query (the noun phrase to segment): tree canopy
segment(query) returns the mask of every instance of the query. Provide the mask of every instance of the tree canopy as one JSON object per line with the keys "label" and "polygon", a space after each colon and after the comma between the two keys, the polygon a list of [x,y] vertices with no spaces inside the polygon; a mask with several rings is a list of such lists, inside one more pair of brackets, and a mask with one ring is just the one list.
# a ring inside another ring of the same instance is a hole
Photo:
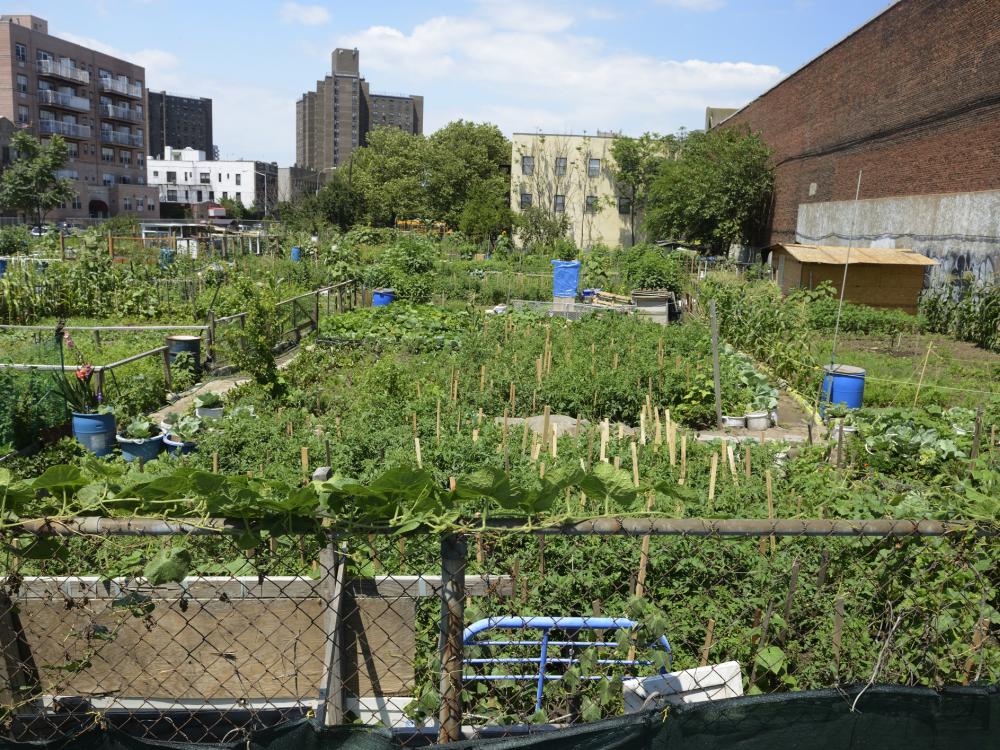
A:
{"label": "tree canopy", "polygon": [[637,138],[617,136],[612,143],[611,150],[615,180],[620,192],[629,199],[629,219],[632,245],[636,244],[637,221],[644,213],[650,186],[654,179],[662,162],[676,153],[679,139],[671,135],[664,136],[648,132]]}
{"label": "tree canopy", "polygon": [[649,237],[655,239],[680,238],[722,250],[735,243],[750,244],[766,223],[773,186],[772,152],[759,136],[728,129],[694,132],[679,139],[676,158],[662,160],[649,189],[644,223]]}
{"label": "tree canopy", "polygon": [[0,204],[4,209],[17,212],[38,224],[42,223],[46,214],[56,207],[73,199],[74,193],[70,180],[58,177],[57,172],[64,167],[68,159],[68,147],[62,138],[56,134],[45,144],[22,129],[11,138],[10,148],[16,158],[0,177]]}

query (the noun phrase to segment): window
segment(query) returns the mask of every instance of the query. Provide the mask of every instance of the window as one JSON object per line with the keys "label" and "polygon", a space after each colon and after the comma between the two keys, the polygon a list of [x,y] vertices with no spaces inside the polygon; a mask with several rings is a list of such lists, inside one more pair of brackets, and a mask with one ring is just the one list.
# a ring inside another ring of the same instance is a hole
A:
{"label": "window", "polygon": [[208,197],[209,201],[214,201],[215,199],[215,194],[214,190],[210,190],[208,193]]}
{"label": "window", "polygon": [[588,177],[598,177],[600,174],[600,167],[601,163],[600,159],[596,158],[590,158],[588,162]]}
{"label": "window", "polygon": [[565,195],[558,194],[554,196],[554,201],[553,210],[560,213],[565,211]]}
{"label": "window", "polygon": [[18,92],[23,93],[28,93],[28,81],[27,76],[19,73],[16,77],[16,87]]}
{"label": "window", "polygon": [[177,191],[174,189],[167,189],[167,196],[166,200],[169,202],[177,202]]}
{"label": "window", "polygon": [[210,172],[203,172],[199,174],[199,184],[210,184]]}
{"label": "window", "polygon": [[101,158],[102,162],[107,163],[112,163],[114,160],[114,151],[112,148],[102,147],[101,152]]}
{"label": "window", "polygon": [[140,212],[144,210],[145,206],[145,197],[138,197],[136,200],[136,210]]}
{"label": "window", "polygon": [[237,185],[241,185],[241,179],[242,175],[239,173],[237,173],[235,179],[235,184]]}
{"label": "window", "polygon": [[131,166],[131,151],[119,151],[119,160],[122,165]]}
{"label": "window", "polygon": [[159,177],[159,172],[158,170],[154,170],[153,173],[153,177]]}
{"label": "window", "polygon": [[29,123],[29,111],[28,106],[24,105],[18,105],[18,109],[17,120],[20,123]]}
{"label": "window", "polygon": [[558,176],[563,176],[566,174],[567,164],[567,157],[557,157],[555,164],[555,174]]}
{"label": "window", "polygon": [[115,184],[115,175],[108,173],[104,173],[102,176],[102,181],[105,186],[111,186]]}
{"label": "window", "polygon": [[520,193],[520,209],[526,209],[532,207],[532,193]]}
{"label": "window", "polygon": [[618,197],[618,213],[621,215],[631,215],[631,200],[626,197]]}
{"label": "window", "polygon": [[593,195],[588,195],[585,199],[585,209],[587,213],[596,213],[598,205],[598,197]]}
{"label": "window", "polygon": [[71,141],[66,142],[68,154],[68,156],[72,159],[78,158],[79,152],[78,143]]}
{"label": "window", "polygon": [[27,54],[26,45],[19,43],[15,43],[15,57],[18,63],[22,63],[26,62],[27,58]]}
{"label": "window", "polygon": [[166,181],[169,183],[177,183],[177,173],[174,171],[166,171]]}
{"label": "window", "polygon": [[532,156],[522,156],[521,162],[521,166],[522,174],[529,176],[533,175],[534,160]]}
{"label": "window", "polygon": [[222,173],[218,173],[218,181],[221,182],[222,180]]}
{"label": "window", "polygon": [[236,192],[234,196],[236,202],[240,203],[242,202],[241,193],[242,192]]}
{"label": "window", "polygon": [[130,197],[127,196],[123,198],[123,210],[128,211],[132,210],[132,202]]}
{"label": "window", "polygon": [[82,204],[81,199],[79,194],[74,194],[72,201],[71,207],[76,210],[82,210]]}
{"label": "window", "polygon": [[224,200],[228,200],[228,191],[223,191],[222,195],[222,199]]}
{"label": "window", "polygon": [[196,202],[200,203],[203,202],[203,193],[201,190],[197,190],[196,193]]}

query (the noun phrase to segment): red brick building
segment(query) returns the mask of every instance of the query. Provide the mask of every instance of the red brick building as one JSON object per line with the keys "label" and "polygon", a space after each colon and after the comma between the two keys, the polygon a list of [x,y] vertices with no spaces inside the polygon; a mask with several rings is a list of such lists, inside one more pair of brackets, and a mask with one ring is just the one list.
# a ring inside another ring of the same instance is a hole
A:
{"label": "red brick building", "polygon": [[[942,262],[934,274],[970,271],[982,279],[1000,269],[1000,0],[901,0],[727,119],[721,127],[747,127],[760,132],[775,152],[776,182],[769,242],[799,242],[832,245],[849,243],[879,247],[911,247]],[[859,171],[863,172],[856,218],[853,204]]]}

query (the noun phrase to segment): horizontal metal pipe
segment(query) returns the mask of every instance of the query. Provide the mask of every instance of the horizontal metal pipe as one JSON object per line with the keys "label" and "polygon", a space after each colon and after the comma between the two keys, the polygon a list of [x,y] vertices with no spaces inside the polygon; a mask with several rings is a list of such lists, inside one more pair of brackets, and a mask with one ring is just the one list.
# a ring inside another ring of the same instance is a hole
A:
{"label": "horizontal metal pipe", "polygon": [[[172,330],[204,330],[207,326],[196,324],[190,325],[162,325],[142,326],[116,325],[102,326],[64,326],[62,330],[71,331],[91,331],[150,332]],[[0,329],[17,330],[44,330],[54,332],[56,326],[0,324]]]}
{"label": "horizontal metal pipe", "polygon": [[109,364],[99,366],[94,369],[107,370],[130,363],[143,358],[161,354],[169,349],[167,346],[161,346],[123,359]]}
{"label": "horizontal metal pipe", "polygon": [[[519,519],[499,519],[487,522],[486,531],[576,536],[724,536],[752,538],[771,535],[786,537],[931,537],[971,532],[980,537],[1000,537],[1000,524],[882,519],[839,520],[817,519],[785,520],[750,519],[679,519],[622,517],[618,518],[600,518],[552,526],[526,528],[524,521]],[[222,535],[243,533],[247,528],[246,522],[238,519],[214,518],[169,521],[149,518],[119,518],[77,517],[58,520],[36,519],[23,521],[15,528],[24,533],[67,536],[80,534],[129,535]],[[278,522],[277,528],[293,533],[316,531],[315,522],[307,519]],[[330,526],[329,531],[356,534],[371,533],[392,533],[392,529],[383,528],[339,530]],[[250,524],[252,528],[268,524]]]}

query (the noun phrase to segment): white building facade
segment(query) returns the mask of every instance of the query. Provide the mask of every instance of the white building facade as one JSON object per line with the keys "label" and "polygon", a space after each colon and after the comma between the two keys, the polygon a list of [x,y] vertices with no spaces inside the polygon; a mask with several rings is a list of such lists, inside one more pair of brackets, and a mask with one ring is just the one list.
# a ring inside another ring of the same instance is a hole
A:
{"label": "white building facade", "polygon": [[177,149],[167,146],[164,150],[165,159],[149,159],[147,165],[147,183],[158,188],[161,203],[189,205],[207,202],[219,202],[226,199],[241,203],[244,207],[271,213],[278,202],[278,169],[275,163],[246,160],[207,160],[205,152],[189,148]]}

